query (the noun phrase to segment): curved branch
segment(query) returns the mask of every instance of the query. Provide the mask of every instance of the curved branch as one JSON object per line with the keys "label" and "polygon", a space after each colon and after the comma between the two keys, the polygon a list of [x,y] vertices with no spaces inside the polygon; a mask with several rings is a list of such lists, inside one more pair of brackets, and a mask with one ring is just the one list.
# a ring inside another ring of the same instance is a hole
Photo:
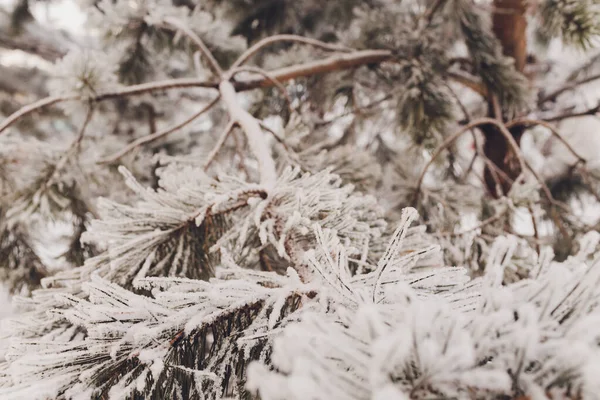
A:
{"label": "curved branch", "polygon": [[509,208],[507,208],[500,212],[499,212],[492,216],[484,220],[480,223],[474,227],[462,230],[458,232],[443,232],[437,233],[434,235],[444,237],[449,237],[447,236],[453,237],[465,235],[478,230],[500,219],[505,216],[508,212]]}
{"label": "curved branch", "polygon": [[286,150],[291,150],[283,138],[279,137],[279,136],[276,132],[263,122],[259,121],[261,127],[272,135]]}
{"label": "curved branch", "polygon": [[72,95],[68,96],[53,96],[45,98],[23,107],[5,119],[0,125],[0,135],[9,127],[18,120],[23,117],[31,113],[46,107],[52,105],[62,102],[76,100],[80,99],[80,96],[76,95]]}
{"label": "curved branch", "polygon": [[[482,158],[489,171],[496,186],[496,188],[500,187],[500,181],[497,175],[502,175],[505,180],[512,182],[512,179],[503,171],[489,159],[481,147],[478,140],[476,133],[473,128],[470,131],[474,144],[474,154],[466,173],[462,179],[466,179],[470,171],[471,171],[478,156]],[[457,94],[449,84],[445,84],[457,103],[463,113],[466,123],[470,123],[472,119],[466,107]],[[485,186],[485,179],[481,181]]]}
{"label": "curved branch", "polygon": [[488,90],[482,82],[474,77],[468,74],[461,71],[448,71],[448,77],[452,80],[472,90],[476,93],[485,98],[487,98],[488,94]]}
{"label": "curved branch", "polygon": [[233,129],[236,124],[235,120],[231,120],[226,126],[219,138],[216,144],[209,155],[205,163],[204,167],[204,171],[208,170],[211,164],[214,160],[226,141]]}
{"label": "curved branch", "polygon": [[153,91],[180,88],[192,88],[197,87],[217,89],[218,84],[196,79],[183,78],[185,79],[173,79],[130,86],[112,91],[101,93],[95,96],[85,98],[76,94],[61,96],[50,96],[23,107],[5,119],[0,126],[0,134],[19,119],[33,112],[58,103],[69,101],[79,101],[86,100],[93,103],[94,102],[106,100],[124,96],[135,95]]}
{"label": "curved branch", "polygon": [[[391,52],[384,50],[365,50],[327,58],[323,60],[282,68],[268,72],[271,78],[281,82],[297,78],[373,64],[389,61],[392,56]],[[219,89],[219,83],[197,79],[183,78],[140,84],[109,92],[101,93],[94,97],[85,99],[89,101],[101,101],[124,96],[140,94],[157,90],[163,90],[181,88],[202,88]],[[0,126],[0,134],[8,127],[21,117],[39,109],[64,101],[85,100],[78,95],[49,97],[24,107],[7,118]],[[273,81],[264,77],[232,83],[236,92],[274,86]]]}
{"label": "curved branch", "polygon": [[423,14],[421,17],[422,18],[426,21],[426,27],[430,26],[434,16],[438,11],[445,3],[447,1],[443,0],[436,0]]}
{"label": "curved branch", "polygon": [[[297,78],[346,69],[372,64],[376,64],[391,60],[393,56],[391,52],[387,50],[363,50],[350,53],[337,55],[320,60],[278,69],[269,72],[271,76],[281,82]],[[260,78],[242,81],[234,83],[236,91],[242,91],[272,86],[271,82],[263,77]]]}
{"label": "curved branch", "polygon": [[58,162],[56,164],[54,168],[54,172],[49,179],[49,180],[44,184],[48,186],[52,184],[54,179],[59,171],[63,168],[68,160],[71,156],[71,152],[78,148],[85,134],[85,132],[92,118],[94,111],[94,107],[90,106],[86,114],[85,120],[80,128],[78,133],[76,137],[70,145],[68,149]]}
{"label": "curved branch", "polygon": [[504,125],[498,120],[490,118],[481,118],[471,122],[463,127],[461,129],[450,136],[438,147],[424,168],[419,177],[417,182],[415,196],[415,203],[419,196],[421,186],[425,175],[428,169],[433,163],[437,157],[441,154],[443,150],[447,148],[459,137],[466,132],[478,126],[486,124],[492,124],[496,126],[508,142],[513,149],[521,167],[521,171],[525,171],[526,163],[522,155],[519,147],[510,133]]}
{"label": "curved branch", "polygon": [[343,46],[329,44],[319,40],[313,39],[291,34],[282,34],[268,37],[259,41],[247,50],[235,61],[231,67],[232,70],[242,65],[261,49],[274,43],[287,41],[288,42],[295,42],[309,45],[331,51],[337,51],[348,52],[353,50],[353,49]]}
{"label": "curved branch", "polygon": [[586,159],[574,150],[573,148],[552,125],[547,122],[539,120],[523,118],[519,118],[509,122],[506,126],[509,129],[515,126],[523,126],[528,127],[538,125],[542,126],[550,130],[553,135],[562,143],[563,143],[568,150],[579,160],[577,162],[586,163]]}
{"label": "curved branch", "polygon": [[552,101],[565,92],[574,89],[578,86],[600,79],[600,73],[582,79],[577,81],[568,83],[553,91],[546,95],[545,95],[538,100],[538,107],[549,101]]}
{"label": "curved branch", "polygon": [[598,101],[597,105],[586,110],[578,112],[568,112],[550,117],[542,119],[546,122],[551,122],[560,121],[566,119],[579,117],[586,116],[594,116],[600,112],[600,101]]}
{"label": "curved branch", "polygon": [[266,79],[270,81],[282,94],[286,100],[290,112],[294,111],[293,110],[292,105],[292,101],[288,94],[286,89],[280,81],[268,72],[260,68],[254,67],[237,67],[232,71],[230,73],[232,78],[238,73],[242,72],[246,72],[255,73],[261,75]]}
{"label": "curved branch", "polygon": [[187,125],[212,108],[218,101],[220,99],[220,95],[219,95],[207,105],[185,120],[175,125],[146,136],[140,138],[131,143],[118,152],[104,159],[98,161],[97,164],[105,164],[114,162],[136,148],[142,145],[159,139]]}
{"label": "curved branch", "polygon": [[166,24],[170,25],[177,30],[179,30],[189,37],[199,48],[202,53],[207,60],[209,64],[209,66],[218,77],[222,77],[223,71],[211,52],[201,39],[197,34],[187,27],[179,20],[171,17],[167,17],[163,20]]}
{"label": "curved branch", "polygon": [[546,183],[536,170],[532,167],[530,163],[525,160],[525,164],[540,185],[544,194],[551,206],[554,206],[560,208],[567,213],[571,213],[567,205],[555,199],[552,194],[551,191]]}
{"label": "curved branch", "polygon": [[73,141],[72,147],[79,146],[85,134],[87,127],[91,121],[94,111],[94,109],[92,105],[90,105],[84,121],[82,125],[74,142]]}
{"label": "curved branch", "polygon": [[528,210],[531,216],[532,224],[534,232],[536,251],[539,257],[541,251],[540,246],[540,238],[538,226],[533,206],[530,203],[528,206]]}
{"label": "curved branch", "polygon": [[94,97],[90,98],[91,101],[101,101],[118,97],[142,94],[148,92],[162,90],[188,88],[197,88],[218,89],[218,83],[214,82],[206,81],[195,78],[182,78],[178,79],[168,79],[168,80],[152,82],[129,86],[111,91],[103,92]]}

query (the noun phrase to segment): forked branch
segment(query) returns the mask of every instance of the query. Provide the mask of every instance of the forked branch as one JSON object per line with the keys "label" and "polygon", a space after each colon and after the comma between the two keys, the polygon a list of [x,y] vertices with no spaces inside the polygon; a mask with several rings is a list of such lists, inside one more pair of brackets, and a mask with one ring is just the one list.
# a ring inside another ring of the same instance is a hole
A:
{"label": "forked branch", "polygon": [[223,146],[230,134],[233,130],[235,126],[235,121],[230,121],[225,128],[219,137],[217,142],[208,157],[205,163],[204,168],[205,172],[209,168],[211,164]]}
{"label": "forked branch", "polygon": [[245,133],[247,137],[249,146],[251,151],[257,160],[260,174],[260,183],[269,189],[274,187],[277,177],[275,163],[271,155],[271,150],[264,138],[259,122],[255,118],[239,105],[237,98],[237,94],[233,85],[230,81],[223,81],[219,86],[221,96],[233,123],[237,123]]}
{"label": "forked branch", "polygon": [[[297,78],[311,76],[317,74],[356,67],[385,61],[391,59],[391,52],[384,50],[366,50],[332,57],[322,60],[274,70],[268,72],[269,77],[262,76],[233,83],[236,92],[244,91],[275,86],[275,82],[282,82]],[[10,116],[0,124],[0,134],[21,118],[43,108],[63,102],[70,101],[84,101],[95,102],[152,92],[161,90],[195,88],[219,89],[219,82],[193,78],[183,78],[140,84],[102,93],[92,97],[83,97],[77,94],[47,97],[22,108]]]}
{"label": "forked branch", "polygon": [[521,171],[525,171],[526,163],[518,145],[513,137],[505,126],[498,120],[490,118],[480,118],[469,123],[447,138],[435,151],[428,162],[423,169],[417,181],[415,196],[415,202],[418,200],[423,180],[428,169],[439,155],[463,134],[478,126],[489,124],[495,125],[503,135],[514,152],[521,167]]}
{"label": "forked branch", "polygon": [[557,130],[556,128],[549,123],[545,121],[532,119],[522,118],[518,118],[506,124],[507,128],[509,129],[515,126],[521,126],[530,127],[538,125],[546,128],[550,130],[553,136],[555,136],[560,142],[564,144],[567,149],[578,159],[578,162],[585,163],[586,159],[577,152],[573,148],[562,136]]}

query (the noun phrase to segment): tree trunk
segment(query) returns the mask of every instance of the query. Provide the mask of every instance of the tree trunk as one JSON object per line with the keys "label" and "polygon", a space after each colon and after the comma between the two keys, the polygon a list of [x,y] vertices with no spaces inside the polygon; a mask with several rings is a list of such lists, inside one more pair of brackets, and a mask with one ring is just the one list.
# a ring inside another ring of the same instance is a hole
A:
{"label": "tree trunk", "polygon": [[[504,55],[515,59],[515,67],[519,72],[523,72],[525,66],[527,53],[526,48],[527,43],[526,36],[527,23],[526,18],[526,0],[494,0],[493,23],[493,31],[501,43]],[[512,150],[506,140],[494,125],[485,125],[480,128],[485,136],[484,154],[490,159],[501,173],[495,173],[486,166],[484,173],[484,178],[488,191],[495,197],[500,197],[508,193],[514,180],[520,175],[521,169]],[[488,117],[505,120],[506,116],[503,112],[503,104],[496,104],[496,100],[491,93],[488,102]],[[523,127],[517,127],[510,130],[518,145],[524,131]],[[496,191],[496,183],[500,184],[501,192]]]}
{"label": "tree trunk", "polygon": [[526,62],[526,44],[527,46],[526,35],[527,24],[526,17],[526,0],[494,0],[493,29],[496,36],[500,41],[502,45],[504,55],[511,57],[515,59],[515,67],[519,72],[523,72]]}

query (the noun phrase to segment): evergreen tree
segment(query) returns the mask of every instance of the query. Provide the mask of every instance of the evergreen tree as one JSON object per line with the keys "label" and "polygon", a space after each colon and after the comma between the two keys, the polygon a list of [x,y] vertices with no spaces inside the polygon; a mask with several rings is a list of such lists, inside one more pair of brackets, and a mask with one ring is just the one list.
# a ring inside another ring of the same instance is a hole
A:
{"label": "evergreen tree", "polygon": [[[49,5],[20,0],[0,19],[0,55],[29,54],[36,64],[0,65],[0,278],[13,294],[14,315],[4,320],[0,336],[9,344],[0,366],[0,399],[488,399],[492,400],[597,399],[600,392],[600,233],[590,211],[600,203],[600,165],[574,145],[560,125],[599,114],[600,95],[591,106],[575,96],[599,78],[600,3],[596,0],[351,0],[320,2],[312,0],[109,0],[77,2],[87,19],[82,33],[66,33],[42,23],[36,10]],[[583,60],[571,71],[567,59],[552,60],[549,49],[559,44]]]}

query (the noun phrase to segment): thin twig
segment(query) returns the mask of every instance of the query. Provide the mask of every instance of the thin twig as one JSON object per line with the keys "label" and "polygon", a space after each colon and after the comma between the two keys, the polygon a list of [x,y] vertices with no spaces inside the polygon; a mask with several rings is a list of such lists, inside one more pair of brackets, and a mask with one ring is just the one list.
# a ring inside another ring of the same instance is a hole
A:
{"label": "thin twig", "polygon": [[266,125],[263,121],[259,121],[261,127],[267,131],[272,134],[272,135],[279,143],[283,145],[286,150],[290,150],[287,144],[284,140],[283,138],[279,137],[279,136],[276,132]]}
{"label": "thin twig", "polygon": [[587,61],[572,71],[567,78],[568,81],[571,81],[577,79],[581,73],[587,71],[599,61],[600,61],[600,52],[599,52],[594,55],[590,57]]}
{"label": "thin twig", "polygon": [[[99,94],[97,96],[84,99],[78,95],[59,96],[46,98],[19,109],[0,124],[0,134],[8,127],[22,117],[45,107],[66,101],[85,100],[95,102],[132,95],[136,95],[159,90],[190,88],[202,88],[219,89],[219,82],[207,81],[195,78],[182,78],[141,84]],[[387,61],[392,57],[391,52],[384,50],[366,50],[327,58],[323,60],[269,71],[269,75],[277,81],[282,82],[297,78],[376,63]],[[274,85],[272,81],[262,76],[257,79],[250,79],[233,83],[236,92],[270,87]]]}
{"label": "thin twig", "polygon": [[103,164],[112,163],[123,157],[125,155],[136,148],[142,145],[159,139],[187,125],[212,108],[217,103],[221,96],[219,95],[204,107],[194,114],[185,120],[175,125],[146,136],[140,138],[131,143],[118,152],[97,162],[99,164]]}
{"label": "thin twig", "polygon": [[568,231],[556,210],[556,208],[552,207],[550,209],[550,216],[555,225],[557,226],[563,238],[567,243],[567,247],[570,248],[572,247],[572,239],[570,236]]}
{"label": "thin twig", "polygon": [[542,97],[538,101],[538,107],[549,101],[552,101],[565,92],[574,89],[578,86],[591,82],[595,80],[600,79],[600,73],[599,73],[574,82],[570,82]]}
{"label": "thin twig", "polygon": [[223,71],[218,63],[208,48],[199,36],[179,20],[180,19],[169,17],[164,18],[164,22],[170,25],[174,28],[182,32],[190,38],[198,47],[208,62],[209,66],[220,79],[223,75]]}
{"label": "thin twig", "polygon": [[[600,196],[593,187],[589,175],[589,171],[585,168],[580,168],[579,171],[581,175],[584,184],[587,185],[588,191],[595,197],[598,202],[600,202]],[[572,166],[576,168],[576,165]]]}
{"label": "thin twig", "polygon": [[154,91],[172,89],[195,88],[218,89],[218,82],[207,81],[195,78],[181,78],[179,79],[172,79],[161,81],[152,82],[129,86],[111,91],[103,92],[94,97],[92,97],[88,100],[95,101],[101,101],[125,96],[136,95]]}
{"label": "thin twig", "polygon": [[294,112],[293,111],[292,101],[285,87],[277,78],[273,77],[269,72],[264,70],[260,68],[254,67],[246,66],[244,67],[237,67],[231,72],[232,78],[238,73],[242,72],[246,72],[255,73],[261,75],[265,78],[272,82],[275,87],[279,90],[287,102],[290,113]]}
{"label": "thin twig", "polygon": [[531,165],[526,159],[525,161],[525,165],[531,172],[537,181],[541,186],[542,190],[550,205],[560,208],[565,212],[570,213],[571,211],[569,210],[567,205],[555,199],[552,194],[551,191],[546,183],[535,169]]}
{"label": "thin twig", "polygon": [[572,112],[568,112],[550,117],[544,118],[543,117],[543,121],[550,122],[561,121],[565,119],[580,117],[585,116],[593,116],[600,113],[600,100],[597,105],[586,110],[574,113]]}
{"label": "thin twig", "polygon": [[[320,60],[269,71],[271,76],[281,82],[302,77],[304,77],[361,66],[380,63],[392,60],[393,56],[391,52],[387,50],[364,50],[345,54],[341,54]],[[255,79],[237,82],[234,87],[238,91],[242,91],[273,86],[272,82],[262,76],[260,79]]]}
{"label": "thin twig", "polygon": [[540,240],[538,227],[537,222],[532,204],[528,205],[528,209],[530,213],[532,221],[533,228],[534,230],[534,234],[536,245],[536,251],[539,257],[540,253],[540,246],[539,242]]}
{"label": "thin twig", "polygon": [[204,171],[208,170],[208,169],[223,146],[227,139],[229,135],[233,130],[234,126],[236,125],[236,121],[230,120],[223,131],[220,135],[217,142],[213,148],[207,159],[204,166]]}
{"label": "thin twig", "polygon": [[334,116],[327,120],[322,120],[314,122],[316,126],[322,126],[330,124],[342,118],[352,114],[363,113],[367,110],[381,104],[388,100],[392,99],[397,92],[400,92],[406,90],[403,88],[397,88],[392,90],[379,99],[375,100],[364,105],[354,107],[353,109],[349,110],[338,115]]}
{"label": "thin twig", "polygon": [[203,70],[201,62],[201,52],[199,51],[197,51],[193,53],[193,63],[196,74],[197,74],[199,75],[203,73]]}
{"label": "thin twig", "polygon": [[[501,186],[498,174],[502,174],[504,179],[512,183],[512,179],[490,160],[482,149],[480,145],[474,128],[471,128],[470,130],[474,145],[474,154],[467,170],[462,179],[464,182],[473,168],[477,157],[481,157],[488,168],[493,179],[497,190]],[[467,123],[471,122],[471,117],[466,107],[456,93],[449,84],[445,84],[451,94],[454,98],[462,112]],[[485,179],[481,181],[485,186]]]}
{"label": "thin twig", "polygon": [[23,107],[5,119],[0,126],[0,135],[9,127],[19,119],[31,113],[55,104],[68,101],[81,101],[86,100],[91,103],[125,96],[142,94],[153,91],[180,88],[208,88],[217,89],[219,84],[196,79],[185,78],[183,79],[174,79],[140,84],[102,93],[88,98],[75,94],[63,96],[53,96],[45,98]]}
{"label": "thin twig", "polygon": [[428,169],[439,155],[457,139],[463,134],[475,127],[486,124],[491,124],[496,126],[506,139],[509,144],[512,148],[521,166],[521,171],[525,170],[526,163],[515,140],[505,126],[498,120],[490,118],[481,118],[476,120],[475,120],[461,128],[461,129],[450,136],[439,146],[433,154],[421,173],[417,182],[415,196],[415,203],[418,199],[421,186],[425,175]]}
{"label": "thin twig", "polygon": [[[233,135],[232,135],[234,140],[235,150],[239,158],[239,162],[238,167],[244,173],[247,180],[250,179],[250,175],[246,166],[244,162],[244,159],[242,149],[242,144],[241,144],[239,139],[238,138],[237,133],[234,129]],[[242,139],[246,138],[244,137],[246,136],[242,135]]]}
{"label": "thin twig", "polygon": [[523,118],[519,118],[511,121],[505,125],[509,129],[515,126],[523,126],[528,127],[538,125],[542,126],[550,130],[553,135],[562,143],[566,146],[566,147],[580,162],[585,163],[586,159],[575,151],[572,147],[552,125],[547,122],[539,120]]}
{"label": "thin twig", "polygon": [[447,76],[454,81],[461,84],[466,87],[472,90],[476,93],[485,98],[488,94],[488,90],[479,79],[476,78],[471,75],[466,73],[463,71],[448,71]]}
{"label": "thin twig", "polygon": [[427,9],[423,15],[422,16],[425,20],[427,22],[426,26],[429,26],[431,23],[435,14],[446,1],[447,0],[435,0],[435,1],[431,7]]}
{"label": "thin twig", "polygon": [[475,164],[476,158],[477,160],[478,152],[476,151],[475,150],[466,170],[461,179],[462,183],[466,182],[469,175],[473,170]]}
{"label": "thin twig", "polygon": [[21,108],[17,111],[4,120],[0,126],[0,135],[9,127],[19,119],[31,113],[48,106],[53,105],[57,103],[79,99],[79,96],[75,95],[69,96],[54,96],[45,98],[28,105]]}
{"label": "thin twig", "polygon": [[511,184],[515,181],[511,178],[500,168],[485,155],[483,151],[478,155],[483,158],[484,162],[492,175],[494,182],[497,186],[500,185],[500,180],[499,182],[498,175],[499,175],[506,181]]}
{"label": "thin twig", "polygon": [[353,49],[344,46],[334,45],[318,40],[290,34],[282,34],[268,37],[259,41],[247,50],[235,61],[231,67],[231,71],[242,65],[261,49],[269,45],[279,42],[295,42],[309,45],[331,51],[351,52]]}
{"label": "thin twig", "polygon": [[[457,103],[462,112],[467,124],[468,123],[471,122],[472,119],[470,114],[467,108],[461,100],[457,93],[456,92],[449,83],[444,84],[448,90]],[[476,134],[472,128],[471,130],[472,134]]]}
{"label": "thin twig", "polygon": [[86,114],[85,120],[80,128],[76,137],[73,141],[69,146],[67,150],[60,159],[55,165],[52,173],[49,177],[47,181],[43,185],[43,190],[47,190],[54,182],[54,180],[65,165],[76,149],[78,149],[81,142],[84,136],[86,130],[93,115],[94,109],[90,106]]}
{"label": "thin twig", "polygon": [[479,224],[471,228],[466,229],[458,232],[445,232],[437,233],[436,236],[452,236],[450,237],[460,236],[476,231],[496,221],[505,216],[509,209],[505,209],[505,210],[494,215],[484,220]]}
{"label": "thin twig", "polygon": [[94,111],[93,105],[90,104],[89,108],[84,121],[81,127],[75,140],[72,145],[72,147],[79,147],[84,136],[86,130],[92,118]]}

